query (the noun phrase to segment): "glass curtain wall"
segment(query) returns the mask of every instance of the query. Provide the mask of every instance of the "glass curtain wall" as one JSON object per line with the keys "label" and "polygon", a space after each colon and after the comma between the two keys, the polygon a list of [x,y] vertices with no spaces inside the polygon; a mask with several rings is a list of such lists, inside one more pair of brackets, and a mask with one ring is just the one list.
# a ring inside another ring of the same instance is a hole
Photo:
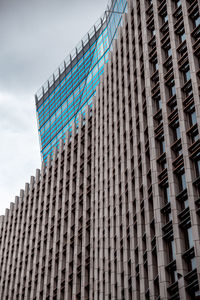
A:
{"label": "glass curtain wall", "polygon": [[112,46],[113,39],[116,38],[117,30],[122,21],[122,15],[127,9],[127,0],[114,0],[103,16],[92,28],[60,66],[57,70],[42,87],[35,96],[36,100],[36,106],[38,122],[41,151],[43,160],[46,161],[48,154],[52,153],[52,149],[59,144],[60,138],[64,138],[66,130],[71,130],[73,122],[77,122],[79,112],[84,114],[85,104],[91,105],[92,99],[94,95],[101,76],[104,70],[104,65],[108,60],[108,53]]}

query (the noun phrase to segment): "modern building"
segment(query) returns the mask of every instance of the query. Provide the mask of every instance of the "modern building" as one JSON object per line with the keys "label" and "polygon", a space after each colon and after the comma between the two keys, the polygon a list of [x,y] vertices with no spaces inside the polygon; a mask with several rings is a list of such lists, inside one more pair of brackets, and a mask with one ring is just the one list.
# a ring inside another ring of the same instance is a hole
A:
{"label": "modern building", "polygon": [[118,38],[114,42],[91,105],[85,106],[83,114],[79,113],[78,124],[74,121],[71,131],[67,131],[65,142],[61,139],[59,149],[54,148],[53,159],[49,154],[47,164],[43,162],[41,171],[37,170],[36,175],[15,200],[0,221],[0,299],[134,299],[187,300],[200,299],[200,101],[200,4],[198,0],[164,0],[160,1],[128,0],[128,11],[123,17],[123,26],[118,29]]}
{"label": "modern building", "polygon": [[108,53],[112,46],[112,41],[117,35],[117,30],[121,23],[123,14],[127,9],[127,0],[113,0],[107,10],[103,15],[79,43],[68,57],[62,63],[57,70],[40,89],[35,96],[36,100],[36,106],[42,159],[46,162],[48,154],[53,153],[53,148],[59,144],[60,138],[64,139],[67,130],[71,130],[72,124],[78,121],[78,115],[81,111],[84,114],[86,104],[90,105],[104,69],[104,65],[108,60]]}

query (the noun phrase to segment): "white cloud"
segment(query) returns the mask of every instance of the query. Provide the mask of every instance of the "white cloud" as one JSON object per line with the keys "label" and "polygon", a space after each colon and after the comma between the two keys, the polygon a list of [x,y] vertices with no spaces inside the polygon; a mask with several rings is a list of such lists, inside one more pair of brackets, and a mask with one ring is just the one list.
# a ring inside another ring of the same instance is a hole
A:
{"label": "white cloud", "polygon": [[[5,208],[9,206],[9,202],[15,201],[14,200],[15,195],[19,195],[19,190],[24,188],[25,182],[29,182],[31,175],[35,175],[35,169],[40,167],[40,154],[36,124],[34,101],[33,96],[27,95],[16,95],[5,93],[0,93],[0,140],[1,138],[0,160],[0,214],[4,214]],[[3,115],[1,109],[3,106]]]}
{"label": "white cloud", "polygon": [[22,0],[1,0],[0,7],[0,38],[1,42],[0,53],[0,215],[5,213],[5,208],[9,208],[9,203],[14,201],[15,195],[19,195],[19,190],[24,188],[25,182],[29,182],[31,175],[35,175],[35,169],[40,167],[40,154],[38,134],[37,130],[34,94],[62,61],[70,52],[87,32],[102,14],[107,4],[108,0],[84,0],[86,1],[76,0],[72,1],[66,0],[36,0],[32,1]]}

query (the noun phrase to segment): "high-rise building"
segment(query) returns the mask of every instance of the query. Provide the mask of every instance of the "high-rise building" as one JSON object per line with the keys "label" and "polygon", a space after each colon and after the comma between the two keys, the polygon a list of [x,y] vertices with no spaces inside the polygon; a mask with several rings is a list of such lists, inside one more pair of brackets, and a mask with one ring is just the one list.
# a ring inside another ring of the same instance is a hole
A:
{"label": "high-rise building", "polygon": [[15,200],[0,221],[0,299],[134,299],[187,300],[200,299],[200,108],[200,4],[198,0],[164,0],[160,1],[138,0],[128,0],[128,11],[123,17],[123,26],[118,29],[118,38],[114,42],[91,105],[85,106],[84,113],[79,115],[78,124],[73,123],[71,132],[67,130],[66,141],[60,140],[59,149],[54,148],[53,158],[48,156],[47,165],[44,161],[41,170],[37,170],[36,175]]}
{"label": "high-rise building", "polygon": [[127,10],[127,0],[113,0],[107,10],[103,15],[79,43],[68,57],[62,63],[57,70],[41,88],[35,96],[39,131],[40,142],[42,158],[46,161],[48,154],[53,152],[53,148],[59,144],[60,137],[64,139],[66,131],[71,129],[73,123],[78,121],[78,113],[84,114],[86,104],[90,105],[96,90],[96,86],[99,84],[100,78],[103,72],[105,63],[108,61],[108,53],[112,46],[112,41],[117,35],[117,30],[121,23],[123,13]]}

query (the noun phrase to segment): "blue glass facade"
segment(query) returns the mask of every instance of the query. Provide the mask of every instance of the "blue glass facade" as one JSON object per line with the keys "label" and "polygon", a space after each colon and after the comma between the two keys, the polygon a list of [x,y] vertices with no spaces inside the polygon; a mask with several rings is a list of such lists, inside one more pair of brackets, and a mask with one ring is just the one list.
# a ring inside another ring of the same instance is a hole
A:
{"label": "blue glass facade", "polygon": [[48,154],[51,153],[53,148],[58,145],[60,138],[64,138],[66,130],[71,130],[72,123],[76,121],[80,112],[84,113],[85,105],[91,103],[101,76],[104,70],[104,65],[108,60],[108,53],[112,46],[112,41],[116,36],[117,30],[122,20],[122,16],[127,8],[127,0],[114,0],[108,11],[105,12],[104,15],[94,26],[81,41],[75,49],[61,65],[58,69],[38,92],[36,95],[36,104],[39,132],[42,157],[46,162]]}

